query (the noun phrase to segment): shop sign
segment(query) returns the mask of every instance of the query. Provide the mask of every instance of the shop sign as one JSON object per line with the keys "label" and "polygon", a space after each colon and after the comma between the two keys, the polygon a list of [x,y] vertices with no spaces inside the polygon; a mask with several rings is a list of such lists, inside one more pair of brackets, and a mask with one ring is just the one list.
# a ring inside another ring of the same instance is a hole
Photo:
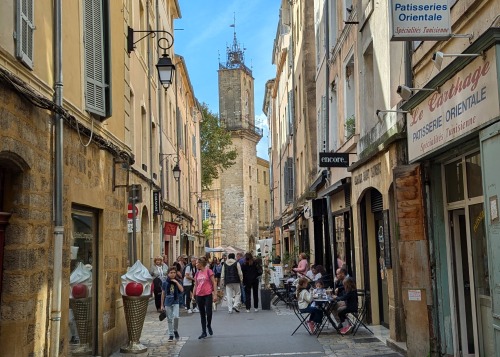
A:
{"label": "shop sign", "polygon": [[448,0],[390,0],[392,33],[391,41],[437,40],[444,40],[450,38],[451,34],[450,17],[450,10]]}
{"label": "shop sign", "polygon": [[324,153],[319,153],[319,167],[345,167],[345,168],[349,167],[349,154],[347,153],[326,153],[322,152]]}
{"label": "shop sign", "polygon": [[434,151],[463,137],[490,120],[498,116],[499,112],[499,98],[494,48],[487,52],[486,59],[479,57],[445,83],[438,91],[434,92],[424,101],[414,108],[408,116],[408,140],[409,160],[412,162]]}

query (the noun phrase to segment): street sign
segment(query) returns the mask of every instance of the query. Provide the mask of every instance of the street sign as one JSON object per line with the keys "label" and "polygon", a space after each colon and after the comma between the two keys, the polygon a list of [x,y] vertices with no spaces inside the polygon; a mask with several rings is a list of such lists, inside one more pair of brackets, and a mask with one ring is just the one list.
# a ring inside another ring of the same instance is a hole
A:
{"label": "street sign", "polygon": [[[132,220],[133,218],[133,214],[132,207],[133,205],[130,202],[128,205],[128,219]],[[136,206],[134,206],[135,208],[135,216],[138,217],[138,207]]]}

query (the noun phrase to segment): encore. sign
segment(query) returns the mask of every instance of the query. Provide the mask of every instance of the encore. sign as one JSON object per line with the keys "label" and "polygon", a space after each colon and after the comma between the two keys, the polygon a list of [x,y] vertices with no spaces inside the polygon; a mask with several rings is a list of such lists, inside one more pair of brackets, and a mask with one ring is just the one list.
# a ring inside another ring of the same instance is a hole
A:
{"label": "encore. sign", "polygon": [[408,119],[408,138],[409,160],[414,161],[440,148],[461,138],[495,117],[499,115],[499,98],[494,48],[487,52],[486,59],[479,57],[449,80],[441,87],[439,92],[434,92],[425,100],[413,109]]}

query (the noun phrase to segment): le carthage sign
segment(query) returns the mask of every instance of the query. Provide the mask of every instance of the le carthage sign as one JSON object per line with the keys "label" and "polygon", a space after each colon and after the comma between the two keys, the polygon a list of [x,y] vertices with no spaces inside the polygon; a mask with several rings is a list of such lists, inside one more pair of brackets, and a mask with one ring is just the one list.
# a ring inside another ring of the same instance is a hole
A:
{"label": "le carthage sign", "polygon": [[392,32],[391,40],[395,41],[430,40],[442,40],[447,39],[451,36],[450,15],[450,8],[448,0],[391,0],[390,4]]}
{"label": "le carthage sign", "polygon": [[322,167],[345,167],[345,168],[349,167],[349,154],[347,153],[319,153],[319,166]]}
{"label": "le carthage sign", "polygon": [[477,58],[443,85],[439,91],[434,92],[425,100],[413,109],[407,118],[408,122],[408,138],[409,160],[412,162],[464,136],[497,116],[499,109],[499,94],[498,89],[495,51],[492,47],[486,54],[486,60],[481,56]]}

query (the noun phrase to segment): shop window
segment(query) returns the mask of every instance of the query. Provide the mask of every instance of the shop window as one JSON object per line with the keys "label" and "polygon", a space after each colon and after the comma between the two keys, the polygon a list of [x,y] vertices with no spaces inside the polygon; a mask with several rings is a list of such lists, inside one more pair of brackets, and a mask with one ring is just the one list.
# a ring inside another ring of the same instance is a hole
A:
{"label": "shop window", "polygon": [[464,192],[463,171],[463,167],[461,159],[445,165],[445,173],[446,191],[447,203],[455,202],[464,200]]}
{"label": "shop window", "polygon": [[467,186],[468,198],[478,197],[483,195],[482,181],[481,162],[480,153],[476,153],[466,157],[466,166]]}

